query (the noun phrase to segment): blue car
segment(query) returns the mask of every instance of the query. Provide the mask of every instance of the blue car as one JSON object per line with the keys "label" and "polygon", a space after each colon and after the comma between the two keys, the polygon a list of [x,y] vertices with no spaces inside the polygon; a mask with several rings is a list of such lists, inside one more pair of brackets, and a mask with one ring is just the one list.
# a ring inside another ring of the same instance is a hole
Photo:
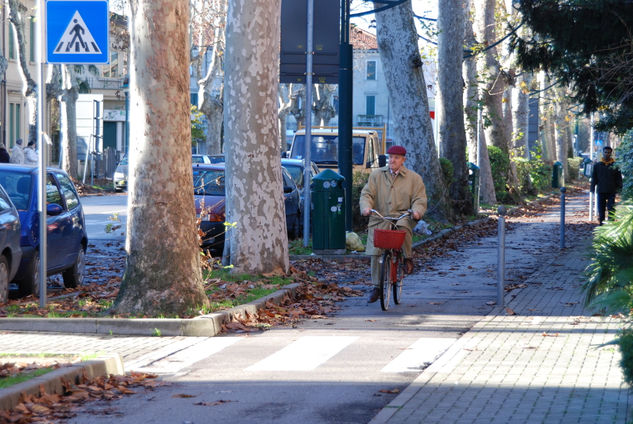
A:
{"label": "blue car", "polygon": [[[225,163],[215,164],[193,164],[194,195],[197,217],[200,221],[200,227],[201,247],[216,255],[221,254],[224,246],[225,220]],[[291,176],[286,169],[282,167],[282,175],[287,232],[290,239],[299,237],[301,227],[301,212],[299,208],[300,200],[299,192]]]}
{"label": "blue car", "polygon": [[7,302],[9,283],[14,277],[18,269],[22,255],[20,244],[20,230],[21,226],[18,212],[4,189],[0,185],[0,304]]}
{"label": "blue car", "polygon": [[[47,275],[62,273],[65,288],[72,288],[82,284],[85,276],[85,255],[88,242],[83,212],[79,197],[72,182],[65,172],[60,169],[48,168],[46,188],[47,200]],[[21,224],[21,240],[22,258],[14,281],[18,286],[19,295],[39,294],[39,216],[37,204],[37,181],[38,171],[36,167],[25,165],[0,164],[0,183],[6,190],[18,211]]]}

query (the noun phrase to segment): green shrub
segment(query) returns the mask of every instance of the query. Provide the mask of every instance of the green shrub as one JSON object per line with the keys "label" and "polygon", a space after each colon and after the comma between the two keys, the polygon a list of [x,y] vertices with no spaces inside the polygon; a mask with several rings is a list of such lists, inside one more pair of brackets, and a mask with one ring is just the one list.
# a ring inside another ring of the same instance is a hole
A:
{"label": "green shrub", "polygon": [[360,195],[362,189],[368,181],[369,173],[360,171],[356,171],[353,173],[352,188],[352,227],[353,231],[358,232],[366,230],[368,222],[368,218],[361,216],[359,203]]}
{"label": "green shrub", "polygon": [[440,163],[444,179],[444,180],[448,186],[449,185],[453,182],[454,172],[454,168],[452,163],[449,159],[445,158],[440,158]]}
{"label": "green shrub", "polygon": [[517,177],[519,181],[519,190],[522,194],[535,195],[539,193],[549,192],[551,188],[552,168],[552,164],[544,161],[541,155],[541,149],[538,142],[529,160],[519,157],[512,158],[517,170]]}
{"label": "green shrub", "polygon": [[581,157],[572,157],[574,158],[569,158],[567,161],[567,173],[569,181],[577,180],[579,177],[579,171],[583,158]]}
{"label": "green shrub", "polygon": [[622,172],[623,178],[623,187],[621,195],[623,200],[628,199],[633,199],[633,130],[627,133],[623,138],[622,142],[615,151],[616,164]]}
{"label": "green shrub", "polygon": [[610,219],[602,226],[596,228],[592,245],[593,249],[591,261],[586,270],[588,280],[584,285],[586,296],[586,303],[599,306],[609,312],[630,312],[633,307],[633,202],[622,203],[616,208],[615,219]]}
{"label": "green shrub", "polygon": [[498,201],[503,203],[508,199],[507,184],[507,179],[510,163],[509,156],[496,146],[488,146],[488,151],[491,168],[492,177],[496,196]]}
{"label": "green shrub", "polygon": [[625,380],[629,385],[633,385],[633,330],[630,328],[625,328],[622,333],[618,340],[619,348],[620,346],[621,356],[620,365],[622,369]]}

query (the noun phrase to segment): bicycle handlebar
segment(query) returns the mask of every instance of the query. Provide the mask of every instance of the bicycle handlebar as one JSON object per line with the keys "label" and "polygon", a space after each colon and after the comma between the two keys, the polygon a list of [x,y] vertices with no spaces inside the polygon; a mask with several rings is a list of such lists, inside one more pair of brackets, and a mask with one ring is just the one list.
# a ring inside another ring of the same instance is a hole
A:
{"label": "bicycle handlebar", "polygon": [[386,217],[382,215],[377,211],[375,209],[371,209],[370,212],[374,213],[381,218],[385,220],[392,221],[396,222],[397,221],[408,216],[412,215],[412,210],[410,209],[408,210],[399,217],[395,218],[396,217]]}

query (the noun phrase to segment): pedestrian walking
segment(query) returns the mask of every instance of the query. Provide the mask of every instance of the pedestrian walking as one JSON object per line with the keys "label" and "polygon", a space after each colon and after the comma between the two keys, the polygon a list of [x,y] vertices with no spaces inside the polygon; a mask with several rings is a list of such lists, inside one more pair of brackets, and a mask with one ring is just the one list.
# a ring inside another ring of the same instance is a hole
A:
{"label": "pedestrian walking", "polygon": [[591,193],[597,188],[597,194],[599,223],[601,226],[605,218],[605,208],[612,214],[615,210],[615,194],[622,189],[622,176],[620,171],[615,165],[615,160],[612,155],[613,151],[611,147],[607,146],[603,148],[603,155],[601,160],[594,165],[591,180]]}
{"label": "pedestrian walking", "polygon": [[10,157],[9,152],[8,152],[4,143],[3,143],[1,144],[0,145],[0,163],[9,163],[10,161]]}
{"label": "pedestrian walking", "polygon": [[421,219],[427,208],[426,190],[421,176],[404,166],[406,150],[403,146],[391,146],[388,151],[389,158],[388,165],[373,171],[370,175],[367,183],[362,190],[360,198],[360,209],[363,216],[371,216],[369,220],[366,254],[371,255],[371,274],[374,287],[369,299],[369,303],[375,302],[379,297],[380,291],[379,260],[382,250],[373,246],[374,229],[378,228],[383,229],[391,229],[390,223],[370,213],[372,208],[385,217],[398,217],[408,210],[412,210],[412,215],[397,222],[398,229],[406,231],[405,240],[402,247],[404,252],[406,272],[410,274],[413,270],[412,253],[412,233],[416,221]]}
{"label": "pedestrian walking", "polygon": [[25,150],[25,164],[36,165],[38,164],[38,154],[35,147],[35,141],[30,141],[28,144],[27,148]]}
{"label": "pedestrian walking", "polygon": [[23,142],[22,139],[17,139],[15,144],[11,151],[11,160],[10,158],[11,163],[19,164],[23,164],[25,160],[25,156],[23,146],[22,147]]}

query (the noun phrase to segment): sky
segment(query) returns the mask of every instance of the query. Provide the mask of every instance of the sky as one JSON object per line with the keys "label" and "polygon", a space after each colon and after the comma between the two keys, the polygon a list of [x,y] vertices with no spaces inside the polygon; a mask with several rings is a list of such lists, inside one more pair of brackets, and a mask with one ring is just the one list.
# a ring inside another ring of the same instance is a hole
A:
{"label": "sky", "polygon": [[[416,15],[423,16],[435,19],[437,18],[437,0],[412,0],[413,10]],[[354,14],[373,9],[373,2],[366,0],[351,0],[351,13]],[[373,13],[362,17],[352,18],[351,22],[361,27],[362,28],[375,33],[375,28],[372,28],[371,22],[374,18]]]}

